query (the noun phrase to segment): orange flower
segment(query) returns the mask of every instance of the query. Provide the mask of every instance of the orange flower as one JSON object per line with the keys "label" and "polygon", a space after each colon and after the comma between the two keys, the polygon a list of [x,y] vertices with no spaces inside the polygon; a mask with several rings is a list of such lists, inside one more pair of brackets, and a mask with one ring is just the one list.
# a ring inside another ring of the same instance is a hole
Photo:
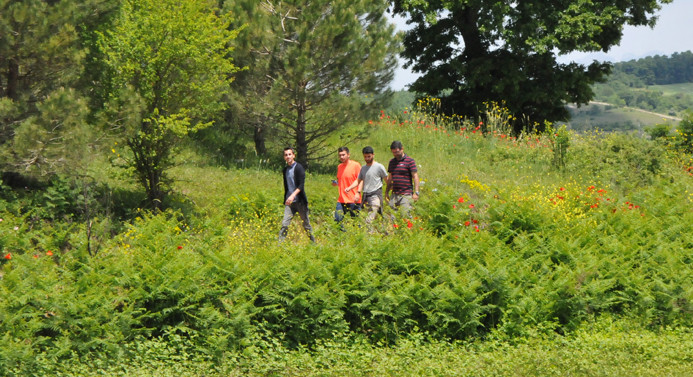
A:
{"label": "orange flower", "polygon": [[53,252],[50,250],[49,249],[46,253],[46,255],[51,256],[53,255]]}
{"label": "orange flower", "polygon": [[4,258],[5,259],[9,260],[13,258],[12,257],[11,253],[9,253],[5,255]]}

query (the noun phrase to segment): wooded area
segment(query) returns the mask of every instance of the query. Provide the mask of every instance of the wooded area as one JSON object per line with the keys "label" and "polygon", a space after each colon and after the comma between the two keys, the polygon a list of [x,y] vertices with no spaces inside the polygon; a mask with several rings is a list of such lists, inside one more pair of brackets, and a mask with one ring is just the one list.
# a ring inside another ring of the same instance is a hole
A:
{"label": "wooded area", "polygon": [[[591,86],[610,72],[610,64],[556,64],[557,53],[605,50],[619,42],[623,25],[653,25],[656,11],[670,0],[611,1],[594,4],[576,0],[549,6],[542,2],[467,1],[433,2],[370,0],[301,1],[243,0],[207,1],[139,0],[103,1],[2,0],[0,22],[0,170],[37,177],[82,173],[90,155],[112,151],[112,164],[128,169],[146,192],[151,205],[158,208],[169,186],[166,173],[179,146],[192,141],[228,159],[244,158],[250,153],[268,159],[279,146],[294,145],[298,161],[308,166],[331,152],[324,148],[330,136],[351,140],[353,135],[334,136],[346,125],[364,120],[391,101],[389,87],[400,51],[413,70],[425,74],[411,86],[417,94],[440,97],[442,114],[474,117],[489,102],[505,103],[514,117],[514,133],[544,128],[547,122],[567,118],[565,103],[585,103],[594,97]],[[388,12],[404,15],[414,27],[402,38],[388,20]]]}

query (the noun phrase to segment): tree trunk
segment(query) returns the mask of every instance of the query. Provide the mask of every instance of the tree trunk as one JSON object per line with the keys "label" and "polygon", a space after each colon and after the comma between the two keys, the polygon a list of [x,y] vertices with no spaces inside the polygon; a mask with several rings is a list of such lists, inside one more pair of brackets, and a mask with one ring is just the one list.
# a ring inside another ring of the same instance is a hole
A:
{"label": "tree trunk", "polygon": [[158,212],[163,206],[163,201],[165,194],[161,187],[161,180],[162,172],[158,168],[153,168],[150,172],[148,179],[147,192],[148,201],[150,202],[154,210]]}
{"label": "tree trunk", "polygon": [[19,97],[18,93],[19,85],[19,66],[15,58],[10,58],[8,62],[7,86],[6,93],[6,97],[7,97],[14,101],[18,101]]}
{"label": "tree trunk", "polygon": [[307,168],[307,164],[308,146],[306,139],[305,109],[302,111],[298,111],[297,125],[296,132],[296,149],[297,155],[296,160],[303,166]]}
{"label": "tree trunk", "polygon": [[265,133],[265,129],[262,123],[256,123],[254,129],[254,133],[253,138],[255,145],[256,155],[263,157],[267,155],[267,151],[265,141],[266,136]]}
{"label": "tree trunk", "polygon": [[296,151],[297,153],[296,160],[307,169],[308,145],[306,138],[306,115],[307,109],[304,88],[302,88],[297,96],[296,107],[297,118],[296,119]]}

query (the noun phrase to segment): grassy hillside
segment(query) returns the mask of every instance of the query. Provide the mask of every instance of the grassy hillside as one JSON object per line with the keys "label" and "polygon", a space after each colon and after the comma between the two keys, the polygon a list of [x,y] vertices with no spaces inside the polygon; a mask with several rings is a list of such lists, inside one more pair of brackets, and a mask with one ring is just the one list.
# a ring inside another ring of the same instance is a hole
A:
{"label": "grassy hillside", "polygon": [[39,201],[5,190],[0,201],[0,245],[3,255],[0,280],[0,375],[431,375],[686,375],[691,373],[693,313],[693,181],[691,156],[631,135],[594,133],[576,134],[561,128],[541,135],[508,136],[503,110],[494,111],[486,125],[410,110],[396,114],[382,113],[369,122],[361,143],[349,146],[356,161],[364,144],[374,146],[379,162],[390,160],[389,143],[397,138],[418,164],[423,191],[413,218],[379,218],[377,234],[368,234],[360,218],[345,222],[345,233],[332,220],[337,194],[330,184],[333,174],[307,173],[306,186],[317,243],[311,244],[295,220],[286,243],[276,240],[283,209],[280,167],[221,168],[190,152],[180,158],[189,162],[175,169],[175,192],[165,213],[152,214],[128,204],[139,194],[113,170],[97,166],[99,184],[107,185],[108,200],[119,202],[119,217],[104,214],[88,222],[68,210],[84,191],[52,190],[49,202],[65,208],[65,216],[48,216]]}
{"label": "grassy hillside", "polygon": [[658,85],[647,86],[651,90],[661,91],[664,95],[675,95],[684,94],[688,95],[693,96],[693,83],[679,83],[681,84]]}
{"label": "grassy hillside", "polygon": [[647,127],[659,124],[670,124],[675,125],[679,121],[668,115],[659,115],[654,113],[633,108],[621,107],[611,105],[595,104],[592,104],[579,107],[570,107],[571,116],[571,120],[567,123],[570,129],[578,131],[600,130],[609,131],[642,131]]}

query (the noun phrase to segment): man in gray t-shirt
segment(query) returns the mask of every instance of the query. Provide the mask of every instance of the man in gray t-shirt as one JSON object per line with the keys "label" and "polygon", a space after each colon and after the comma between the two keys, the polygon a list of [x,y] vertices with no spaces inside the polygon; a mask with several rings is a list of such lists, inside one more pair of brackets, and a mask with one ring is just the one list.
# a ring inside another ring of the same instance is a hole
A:
{"label": "man in gray t-shirt", "polygon": [[374,161],[374,151],[372,147],[366,146],[362,152],[366,164],[362,167],[357,180],[344,190],[348,192],[356,188],[361,193],[362,203],[368,210],[368,215],[365,222],[370,225],[378,213],[382,213],[382,205],[383,201],[382,190],[383,184],[382,180],[388,176],[387,171],[383,165]]}

